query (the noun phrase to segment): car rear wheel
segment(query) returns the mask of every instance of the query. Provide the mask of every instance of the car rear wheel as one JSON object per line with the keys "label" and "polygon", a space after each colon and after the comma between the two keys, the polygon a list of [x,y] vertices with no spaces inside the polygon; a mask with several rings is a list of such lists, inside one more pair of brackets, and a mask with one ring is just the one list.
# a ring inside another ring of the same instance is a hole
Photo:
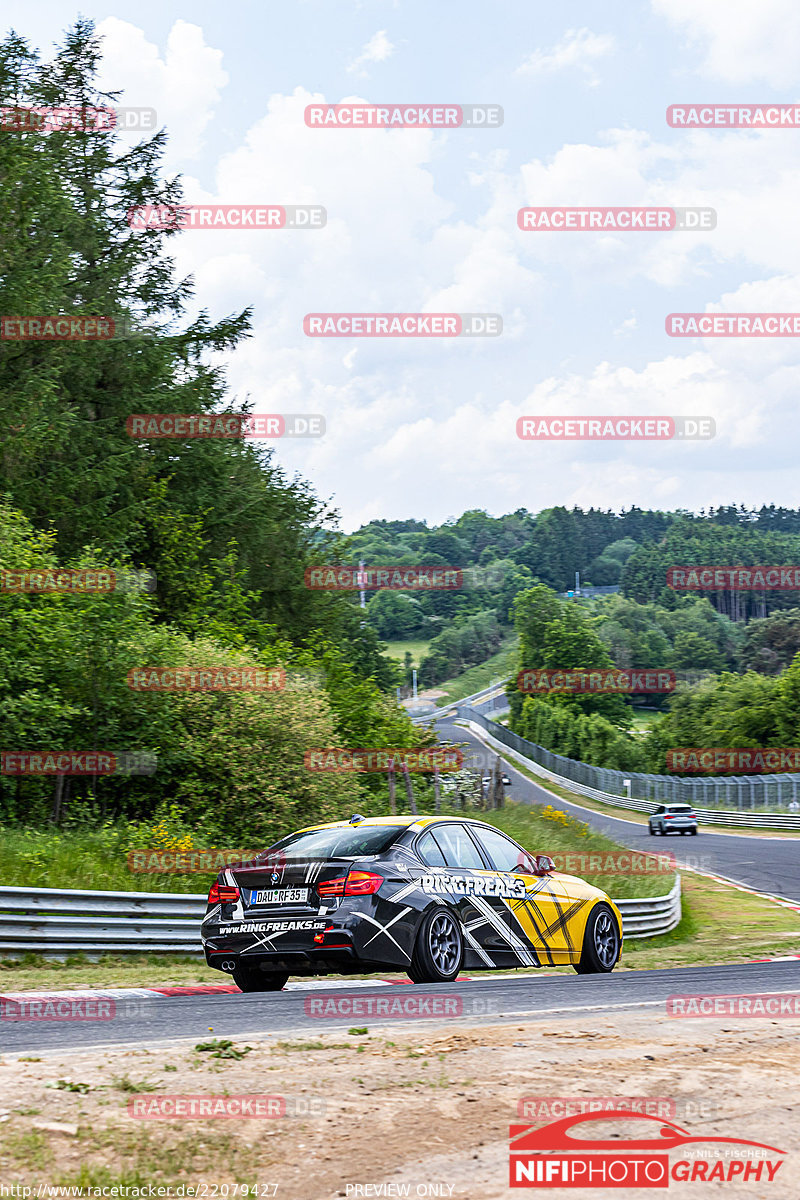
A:
{"label": "car rear wheel", "polygon": [[448,982],[454,980],[460,971],[463,957],[463,940],[460,928],[455,918],[447,909],[436,908],[425,916],[418,932],[411,963],[407,969],[407,973],[414,983],[436,982]]}
{"label": "car rear wheel", "polygon": [[697,835],[699,829],[695,828],[689,831],[693,835]]}
{"label": "car rear wheel", "polygon": [[648,831],[650,836],[655,836],[655,832],[654,828],[650,825],[648,827]]}
{"label": "car rear wheel", "polygon": [[599,903],[592,910],[587,921],[580,962],[573,966],[578,974],[605,973],[612,971],[618,960],[620,949],[620,939],[617,921],[611,908],[606,903]]}
{"label": "car rear wheel", "polygon": [[237,966],[232,973],[233,980],[242,992],[279,991],[284,987],[289,977],[288,972],[270,972],[247,966]]}

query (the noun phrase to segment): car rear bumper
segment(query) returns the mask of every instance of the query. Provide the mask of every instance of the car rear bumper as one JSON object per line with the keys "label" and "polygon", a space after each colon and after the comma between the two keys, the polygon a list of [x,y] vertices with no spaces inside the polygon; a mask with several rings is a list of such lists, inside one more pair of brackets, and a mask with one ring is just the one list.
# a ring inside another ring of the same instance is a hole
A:
{"label": "car rear bumper", "polygon": [[267,941],[262,932],[212,932],[203,939],[206,962],[210,967],[229,972],[236,966],[253,965],[288,971],[293,974],[310,974],[355,969],[358,959],[351,935],[340,928],[332,928],[329,921],[307,922],[312,928],[273,933],[273,941]]}

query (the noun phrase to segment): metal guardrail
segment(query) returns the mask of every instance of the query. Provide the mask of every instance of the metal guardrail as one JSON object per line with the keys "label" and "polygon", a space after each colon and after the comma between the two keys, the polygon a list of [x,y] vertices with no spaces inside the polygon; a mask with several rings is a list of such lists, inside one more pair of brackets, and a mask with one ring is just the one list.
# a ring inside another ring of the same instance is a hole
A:
{"label": "metal guardrail", "polygon": [[[662,803],[675,801],[693,803],[690,795],[664,794],[660,799],[648,800],[626,796],[595,788],[572,777],[552,770],[540,760],[555,760],[560,764],[572,764],[577,768],[585,767],[590,770],[601,770],[575,760],[566,759],[531,742],[489,718],[477,710],[462,704],[458,706],[459,719],[473,722],[484,729],[512,755],[516,754],[534,773],[555,783],[574,793],[598,800],[615,806],[645,813],[652,813]],[[800,831],[800,814],[764,813],[739,809],[707,808],[693,804],[694,809],[702,823],[757,828],[782,829]],[[632,787],[637,783],[636,773],[630,773]],[[665,785],[672,782],[672,777],[664,776]]]}
{"label": "metal guardrail", "polygon": [[672,888],[668,894],[662,896],[637,899],[619,899],[614,901],[623,918],[623,934],[626,939],[635,939],[652,937],[668,932],[677,926],[682,917],[681,890],[681,876],[677,874]]}
{"label": "metal guardrail", "polygon": [[201,950],[199,927],[207,907],[207,895],[43,889],[22,887],[0,887],[0,952],[33,953],[61,956],[68,953],[195,953]]}
{"label": "metal guardrail", "polygon": [[[721,809],[727,804],[735,803],[736,811],[749,813],[772,806],[786,807],[793,802],[800,804],[800,773],[785,772],[777,774],[756,773],[744,776],[695,776],[691,777],[620,770],[587,763],[558,754],[514,734],[516,738],[528,748],[527,755],[540,765],[570,781],[570,786],[578,785],[615,796],[627,797],[626,779],[638,799],[647,799],[657,804],[667,802],[685,802],[709,812]],[[474,701],[480,703],[491,689],[487,688],[457,702],[458,707],[472,707]],[[800,813],[794,823],[788,813],[790,823],[779,827],[800,829]],[[504,700],[496,707],[498,712],[507,705]],[[705,808],[708,801],[715,805],[715,809]]]}
{"label": "metal guardrail", "polygon": [[[201,953],[199,927],[207,906],[206,894],[184,894],[45,889],[22,887],[0,887],[0,955],[11,957],[31,952],[45,956],[63,957],[71,953],[94,955],[105,953]],[[680,875],[668,895],[652,898],[615,900],[623,918],[623,933],[626,938],[650,937],[674,928],[681,918]]]}

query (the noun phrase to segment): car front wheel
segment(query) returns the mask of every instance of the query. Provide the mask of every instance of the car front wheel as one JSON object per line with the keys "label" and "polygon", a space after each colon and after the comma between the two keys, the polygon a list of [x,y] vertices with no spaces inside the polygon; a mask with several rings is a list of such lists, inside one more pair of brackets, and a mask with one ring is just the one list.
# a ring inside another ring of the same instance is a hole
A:
{"label": "car front wheel", "polygon": [[620,951],[620,939],[618,925],[613,912],[607,904],[601,902],[593,908],[587,921],[580,961],[573,967],[578,974],[605,973],[612,971],[618,960]]}
{"label": "car front wheel", "polygon": [[460,971],[463,957],[463,940],[460,928],[455,918],[446,908],[436,908],[427,914],[423,920],[418,932],[411,963],[406,971],[414,983],[437,982],[448,982],[454,980]]}
{"label": "car front wheel", "polygon": [[284,987],[289,977],[288,972],[267,972],[256,968],[244,966],[237,966],[232,973],[233,980],[242,992],[254,992],[279,991]]}

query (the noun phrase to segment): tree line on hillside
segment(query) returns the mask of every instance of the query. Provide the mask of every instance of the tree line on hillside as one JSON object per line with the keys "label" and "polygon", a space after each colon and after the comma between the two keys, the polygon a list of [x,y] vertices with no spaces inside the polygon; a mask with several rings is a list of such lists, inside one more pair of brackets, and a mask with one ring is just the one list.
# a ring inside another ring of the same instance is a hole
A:
{"label": "tree line on hillside", "polygon": [[[379,565],[402,564],[447,565],[465,570],[465,587],[441,593],[367,592],[366,620],[382,638],[390,640],[436,636],[445,623],[493,608],[501,624],[510,624],[510,607],[515,595],[536,580],[560,593],[574,588],[577,571],[584,586],[618,586],[623,595],[640,603],[657,602],[662,608],[673,609],[685,597],[668,585],[667,569],[676,565],[800,564],[800,512],[770,505],[754,510],[731,506],[694,514],[681,510],[666,512],[633,508],[619,512],[554,506],[534,515],[523,509],[497,518],[475,509],[433,528],[418,520],[373,521],[353,532],[345,544],[348,561]],[[762,593],[702,592],[716,610],[738,621],[767,616],[776,611],[800,606],[798,592]]]}
{"label": "tree line on hillside", "polygon": [[[800,609],[782,611],[743,627],[715,610],[707,598],[684,595],[670,609],[617,596],[586,602],[566,601],[541,584],[518,595],[513,608],[519,647],[515,676],[509,681],[510,726],[520,735],[559,754],[597,765],[625,770],[667,773],[667,750],[680,747],[782,747],[796,745],[800,728]],[[651,729],[640,735],[632,731],[632,697],[614,693],[528,693],[518,689],[518,672],[535,669],[665,667],[677,671],[679,683],[674,693],[637,696],[638,701],[662,709]],[[688,685],[680,682],[681,672],[693,672],[706,667],[706,677]]]}

